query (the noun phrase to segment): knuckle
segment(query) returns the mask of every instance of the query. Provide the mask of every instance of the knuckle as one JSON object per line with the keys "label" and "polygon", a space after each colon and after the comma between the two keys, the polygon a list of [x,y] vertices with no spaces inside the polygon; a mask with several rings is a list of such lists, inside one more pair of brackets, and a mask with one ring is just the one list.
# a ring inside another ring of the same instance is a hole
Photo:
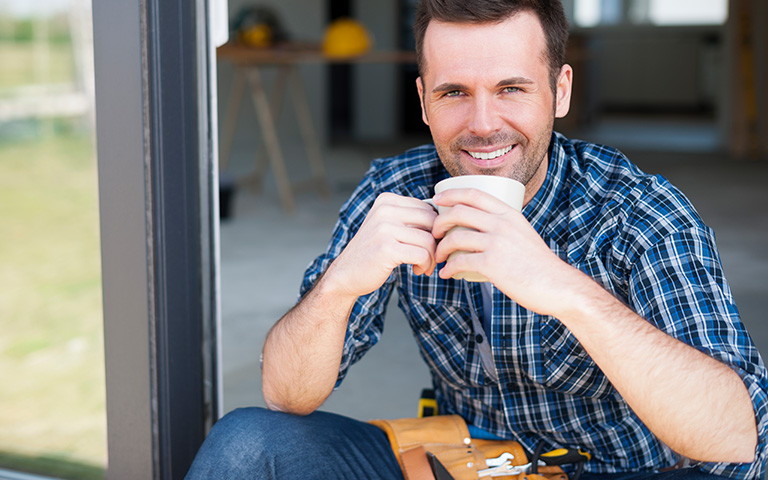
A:
{"label": "knuckle", "polygon": [[469,198],[473,201],[477,201],[477,200],[482,198],[483,194],[480,190],[472,188],[473,189],[469,189],[468,194]]}
{"label": "knuckle", "polygon": [[376,200],[376,202],[385,202],[389,200],[393,197],[394,197],[394,194],[390,192],[384,192],[380,194],[379,194]]}
{"label": "knuckle", "polygon": [[385,192],[378,195],[373,204],[372,209],[380,209],[390,204],[393,198],[394,194],[389,192]]}
{"label": "knuckle", "polygon": [[467,209],[467,205],[459,203],[452,207],[450,212],[456,214],[456,215],[460,215],[465,213]]}
{"label": "knuckle", "polygon": [[388,244],[390,239],[392,238],[392,234],[393,226],[388,222],[381,222],[376,224],[373,232],[377,239],[383,240]]}

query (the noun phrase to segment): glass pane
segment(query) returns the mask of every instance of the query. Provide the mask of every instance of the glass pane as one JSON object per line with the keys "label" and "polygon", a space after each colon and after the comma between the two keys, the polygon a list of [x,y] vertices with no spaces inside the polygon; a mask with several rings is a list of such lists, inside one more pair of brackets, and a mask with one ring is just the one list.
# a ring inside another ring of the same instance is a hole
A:
{"label": "glass pane", "polygon": [[728,0],[651,0],[649,15],[651,23],[658,25],[716,25],[725,23],[728,15]]}
{"label": "glass pane", "polygon": [[584,27],[591,27],[600,23],[600,0],[575,0],[575,4],[574,8],[575,12],[575,22],[577,26]]}
{"label": "glass pane", "polygon": [[39,1],[11,0],[0,3],[0,127],[0,217],[3,223],[0,245],[0,358],[3,386],[0,390],[0,468],[70,479],[103,479],[106,466],[106,421],[97,184],[92,107],[92,56],[90,0]]}
{"label": "glass pane", "polygon": [[574,24],[579,27],[592,27],[600,25],[633,24],[665,26],[704,25],[720,25],[726,22],[728,14],[728,0],[574,0]]}

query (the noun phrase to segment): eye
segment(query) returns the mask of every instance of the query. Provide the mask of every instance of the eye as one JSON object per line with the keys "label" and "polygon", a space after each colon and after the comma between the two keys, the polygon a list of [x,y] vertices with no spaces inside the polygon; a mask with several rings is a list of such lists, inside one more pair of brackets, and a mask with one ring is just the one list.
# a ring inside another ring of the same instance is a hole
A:
{"label": "eye", "polygon": [[454,90],[446,92],[443,96],[446,97],[455,97],[459,96],[463,94],[464,93],[459,90]]}
{"label": "eye", "polygon": [[522,92],[522,89],[519,87],[507,86],[509,87],[504,87],[502,90],[503,93],[513,93]]}

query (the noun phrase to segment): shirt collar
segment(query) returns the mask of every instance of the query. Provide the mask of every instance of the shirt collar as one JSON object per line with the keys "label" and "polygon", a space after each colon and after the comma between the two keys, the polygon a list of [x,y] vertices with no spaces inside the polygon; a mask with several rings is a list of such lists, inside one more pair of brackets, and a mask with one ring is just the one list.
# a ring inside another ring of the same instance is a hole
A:
{"label": "shirt collar", "polygon": [[549,218],[554,209],[556,201],[565,181],[567,163],[565,150],[563,146],[564,137],[557,132],[553,132],[552,139],[550,146],[549,161],[546,179],[537,193],[523,209],[522,213],[537,232],[541,235],[544,228],[549,222]]}

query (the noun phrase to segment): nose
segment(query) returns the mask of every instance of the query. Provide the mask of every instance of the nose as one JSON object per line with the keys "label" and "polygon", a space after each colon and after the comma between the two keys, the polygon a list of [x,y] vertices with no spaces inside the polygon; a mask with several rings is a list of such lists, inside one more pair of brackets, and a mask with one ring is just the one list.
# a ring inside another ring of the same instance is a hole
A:
{"label": "nose", "polygon": [[492,97],[483,95],[474,96],[468,123],[468,130],[473,134],[480,137],[486,137],[497,132],[502,129],[502,121],[500,113]]}

